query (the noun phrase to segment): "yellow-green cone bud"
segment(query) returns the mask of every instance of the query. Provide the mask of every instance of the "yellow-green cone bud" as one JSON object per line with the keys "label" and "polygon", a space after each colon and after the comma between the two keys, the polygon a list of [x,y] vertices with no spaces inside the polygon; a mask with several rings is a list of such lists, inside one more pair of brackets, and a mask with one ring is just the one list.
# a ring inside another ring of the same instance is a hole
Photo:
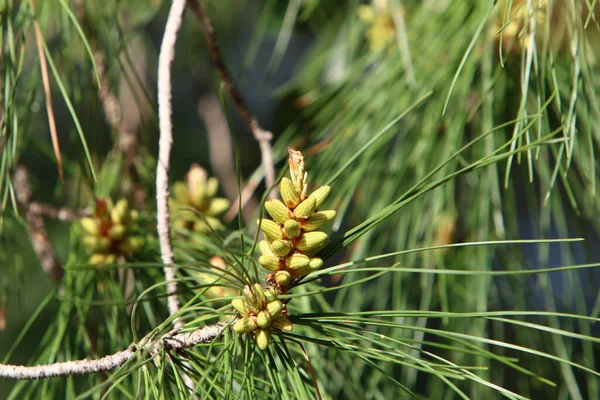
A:
{"label": "yellow-green cone bud", "polygon": [[271,315],[267,310],[264,310],[259,312],[256,318],[257,325],[262,328],[266,328],[270,326],[272,320],[272,316]]}
{"label": "yellow-green cone bud", "polygon": [[314,213],[316,206],[316,200],[312,197],[308,197],[294,209],[294,213],[297,218],[306,218],[310,216]]}
{"label": "yellow-green cone bud", "polygon": [[283,303],[278,300],[274,300],[276,301],[269,302],[267,305],[267,310],[272,318],[279,316],[283,309]]}
{"label": "yellow-green cone bud", "polygon": [[124,223],[125,215],[125,214],[115,207],[110,211],[111,219],[114,224],[121,224],[123,221]]}
{"label": "yellow-green cone bud", "polygon": [[139,214],[138,210],[131,210],[129,214],[129,218],[130,222],[134,222],[138,220],[139,216]]}
{"label": "yellow-green cone bud", "polygon": [[204,225],[205,225],[205,230],[207,229],[206,226],[207,224],[210,228],[214,229],[218,229],[222,227],[220,220],[211,216],[206,216],[205,219],[206,221]]}
{"label": "yellow-green cone bud", "polygon": [[117,225],[113,225],[110,229],[109,234],[112,240],[122,240],[126,233],[126,228],[124,225],[120,224],[115,224]]}
{"label": "yellow-green cone bud", "polygon": [[262,309],[265,307],[266,303],[265,290],[260,284],[256,283],[252,286],[254,286],[254,296],[256,300],[256,305],[258,309]]}
{"label": "yellow-green cone bud", "polygon": [[79,220],[79,222],[84,232],[84,233],[95,236],[99,234],[100,226],[100,225],[99,221],[93,218],[83,218]]}
{"label": "yellow-green cone bud", "polygon": [[193,226],[193,230],[196,232],[201,233],[205,232],[209,230],[209,227],[203,218],[200,220],[194,221]]}
{"label": "yellow-green cone bud", "polygon": [[278,285],[282,286],[286,286],[290,283],[291,279],[291,276],[289,272],[285,271],[278,271],[275,275],[275,280]]}
{"label": "yellow-green cone bud", "polygon": [[278,270],[280,266],[280,262],[279,258],[274,256],[263,255],[259,257],[259,264],[264,268],[270,271],[276,271]]}
{"label": "yellow-green cone bud", "polygon": [[234,332],[239,333],[251,332],[257,328],[257,325],[255,321],[249,317],[244,317],[235,322],[232,328]]}
{"label": "yellow-green cone bud", "polygon": [[207,198],[211,198],[215,196],[217,194],[219,186],[219,182],[217,178],[215,177],[209,177],[205,185],[205,194]]}
{"label": "yellow-green cone bud", "polygon": [[91,264],[97,265],[100,264],[105,264],[106,262],[106,255],[98,253],[94,253],[96,254],[92,254],[88,260],[88,263]]}
{"label": "yellow-green cone bud", "polygon": [[317,231],[312,232],[308,232],[304,233],[298,242],[296,246],[298,250],[305,254],[310,256],[310,255],[314,254],[323,248],[324,248],[327,243],[327,234],[323,232]]}
{"label": "yellow-green cone bud", "polygon": [[184,204],[188,202],[188,189],[187,185],[183,182],[178,182],[174,183],[172,188],[172,192],[176,201]]}
{"label": "yellow-green cone bud", "polygon": [[253,291],[253,287],[251,286],[245,286],[242,291],[242,294],[247,301],[253,302],[254,296]]}
{"label": "yellow-green cone bud", "polygon": [[259,329],[256,331],[256,335],[255,337],[257,345],[259,349],[263,350],[267,348],[269,344],[271,335],[269,330],[267,329]]}
{"label": "yellow-green cone bud", "polygon": [[230,204],[229,200],[228,200],[224,198],[214,198],[210,203],[206,211],[207,216],[208,215],[215,216],[219,215],[223,213],[229,209]]}
{"label": "yellow-green cone bud", "polygon": [[143,240],[139,238],[133,237],[129,237],[123,241],[119,246],[119,250],[125,255],[128,255],[137,252],[143,245]]}
{"label": "yellow-green cone bud", "polygon": [[330,192],[330,186],[324,185],[326,186],[322,186],[310,194],[309,197],[310,197],[314,198],[316,202],[316,207],[314,208],[318,208],[328,196]]}
{"label": "yellow-green cone bud", "polygon": [[274,221],[264,218],[257,221],[257,224],[259,224],[261,229],[269,241],[273,241],[278,239],[282,239],[282,235],[280,226]]}
{"label": "yellow-green cone bud", "polygon": [[285,235],[290,239],[294,239],[298,237],[300,235],[301,231],[300,226],[297,221],[293,220],[289,220],[284,223],[284,227],[283,227]]}
{"label": "yellow-green cone bud", "polygon": [[275,256],[275,255],[271,249],[271,248],[267,241],[264,240],[259,242],[259,249],[263,255],[268,256]]}
{"label": "yellow-green cone bud", "polygon": [[122,224],[124,221],[126,217],[128,209],[128,204],[127,200],[123,199],[122,199],[117,202],[117,203],[111,210],[110,215],[111,213],[111,220],[112,220],[114,224]]}
{"label": "yellow-green cone bud", "polygon": [[320,269],[323,265],[323,260],[319,258],[312,258],[310,261],[309,265],[310,269],[314,271]]}
{"label": "yellow-green cone bud", "polygon": [[255,312],[255,313],[259,312],[262,307],[257,307],[256,302],[255,293],[254,295],[253,287],[249,286],[247,286],[241,291],[247,306],[250,312]]}
{"label": "yellow-green cone bud", "polygon": [[276,329],[284,332],[288,332],[292,331],[293,327],[293,325],[289,319],[285,316],[280,315],[276,318],[273,319],[271,326],[272,329]]}
{"label": "yellow-green cone bud", "polygon": [[265,297],[267,301],[269,303],[277,300],[277,296],[276,292],[272,289],[267,289],[265,292]]}
{"label": "yellow-green cone bud", "polygon": [[186,229],[187,225],[187,221],[184,219],[173,219],[172,222],[172,224],[175,229],[179,229],[181,230]]}
{"label": "yellow-green cone bud", "polygon": [[283,177],[280,183],[280,193],[283,201],[285,205],[289,208],[293,208],[297,206],[300,200],[297,192],[296,192],[292,183],[290,179]]}
{"label": "yellow-green cone bud", "polygon": [[289,209],[280,201],[276,199],[265,202],[265,207],[267,211],[272,218],[280,224],[283,224],[291,218]]}
{"label": "yellow-green cone bud", "polygon": [[242,299],[234,299],[231,301],[231,305],[241,314],[245,316],[249,315],[249,309],[247,303]]}
{"label": "yellow-green cone bud", "polygon": [[304,221],[302,226],[307,232],[316,230],[330,221],[334,218],[336,214],[336,210],[326,210],[320,211],[315,213],[311,216],[305,221]]}
{"label": "yellow-green cone bud", "polygon": [[276,255],[280,257],[284,257],[289,254],[292,249],[292,245],[287,241],[281,240],[276,240],[271,243],[271,248],[273,252]]}
{"label": "yellow-green cone bud", "polygon": [[115,204],[114,208],[124,215],[127,214],[129,207],[128,201],[125,199],[121,199]]}
{"label": "yellow-green cone bud", "polygon": [[190,190],[189,197],[190,202],[194,207],[199,208],[204,205],[205,199],[206,201],[206,196],[205,187],[201,186],[197,186]]}
{"label": "yellow-green cone bud", "polygon": [[300,270],[305,268],[309,265],[310,259],[309,257],[303,254],[297,254],[299,253],[295,254],[294,254],[286,260],[286,265],[290,268],[294,270]]}
{"label": "yellow-green cone bud", "polygon": [[85,236],[83,239],[84,244],[91,250],[94,251],[103,252],[107,251],[110,247],[110,240],[106,237],[102,236],[100,237],[90,236]]}
{"label": "yellow-green cone bud", "polygon": [[84,244],[87,248],[91,250],[95,250],[98,245],[100,237],[96,236],[86,236],[88,235],[84,236],[82,240]]}

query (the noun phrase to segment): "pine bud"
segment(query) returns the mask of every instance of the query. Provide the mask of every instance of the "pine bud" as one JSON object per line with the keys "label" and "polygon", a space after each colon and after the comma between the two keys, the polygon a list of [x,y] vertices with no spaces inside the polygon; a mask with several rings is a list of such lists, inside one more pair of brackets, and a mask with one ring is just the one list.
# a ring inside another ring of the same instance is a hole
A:
{"label": "pine bud", "polygon": [[279,258],[274,256],[263,255],[259,257],[259,264],[264,268],[270,271],[276,271],[278,270],[280,266],[280,262]]}
{"label": "pine bud", "polygon": [[175,199],[178,203],[187,204],[188,200],[188,189],[187,185],[183,182],[176,182],[173,184],[172,191]]}
{"label": "pine bud", "polygon": [[249,308],[256,308],[255,306],[256,300],[254,294],[253,287],[251,286],[247,286],[242,290],[242,294],[246,303]]}
{"label": "pine bud", "polygon": [[222,198],[215,198],[211,200],[209,205],[206,211],[206,214],[211,216],[215,216],[219,215],[223,213],[229,209],[230,203],[228,199]]}
{"label": "pine bud", "polygon": [[312,232],[307,232],[302,235],[300,239],[296,245],[297,249],[303,253],[309,256],[316,253],[326,246],[327,242],[327,234],[323,232],[317,231]]}
{"label": "pine bud", "polygon": [[126,228],[124,225],[120,224],[116,224],[111,227],[109,233],[111,239],[114,240],[118,240],[116,241],[123,239],[126,233]]}
{"label": "pine bud", "polygon": [[264,310],[259,312],[256,318],[257,325],[262,328],[268,328],[270,325],[272,320],[272,316],[271,315],[267,310]]}
{"label": "pine bud", "polygon": [[[220,220],[216,218],[209,216],[204,216],[204,217],[194,222],[194,231],[201,233],[211,230],[209,229],[218,229],[222,226]],[[190,216],[196,217],[195,214],[190,214]]]}
{"label": "pine bud", "polygon": [[305,268],[309,266],[310,258],[307,256],[303,254],[295,253],[297,254],[294,254],[286,260],[286,265],[290,268],[294,270],[300,270]]}
{"label": "pine bud", "polygon": [[302,202],[294,209],[294,213],[297,218],[306,218],[310,216],[314,213],[316,206],[316,200],[312,197],[308,197]]}
{"label": "pine bud", "polygon": [[307,232],[316,230],[330,221],[334,218],[336,214],[336,210],[326,210],[320,211],[315,213],[302,223],[302,226]]}
{"label": "pine bud", "polygon": [[88,260],[88,263],[91,264],[97,265],[106,263],[106,257],[104,254],[98,253],[94,253],[96,254],[92,254]]}
{"label": "pine bud", "polygon": [[291,279],[291,276],[289,272],[285,271],[278,271],[275,275],[275,280],[278,285],[282,286],[286,286],[290,283]]}
{"label": "pine bud", "polygon": [[280,201],[275,199],[265,202],[265,207],[267,211],[272,218],[280,224],[284,224],[285,222],[291,218],[289,209]]}
{"label": "pine bud", "polygon": [[268,303],[278,300],[277,299],[277,295],[275,291],[272,289],[270,288],[265,291],[265,297]]}
{"label": "pine bud", "polygon": [[245,316],[249,315],[249,311],[247,303],[242,299],[234,299],[231,301],[231,305],[241,314]]}
{"label": "pine bud", "polygon": [[263,255],[268,256],[275,256],[275,255],[271,249],[271,248],[267,241],[264,240],[259,242],[259,249]]}
{"label": "pine bud", "polygon": [[190,203],[196,208],[202,208],[207,197],[206,194],[205,187],[203,186],[199,186],[199,185],[192,188],[190,188],[189,199]]}
{"label": "pine bud", "polygon": [[284,223],[284,227],[283,227],[285,235],[290,239],[294,239],[298,237],[300,235],[301,231],[300,226],[297,221],[293,220],[289,220]]}
{"label": "pine bud", "polygon": [[312,258],[310,261],[309,266],[312,271],[318,270],[318,269],[322,268],[323,264],[323,260],[319,258]]}
{"label": "pine bud", "polygon": [[115,204],[114,208],[124,215],[127,214],[129,207],[128,201],[125,199],[121,199]]}
{"label": "pine bud", "polygon": [[120,243],[119,248],[120,252],[125,255],[129,255],[138,251],[143,245],[143,240],[139,238],[133,237],[129,237],[124,240],[124,241]]}
{"label": "pine bud", "polygon": [[269,330],[265,329],[259,329],[256,331],[256,335],[255,337],[257,345],[259,349],[263,350],[267,348],[269,344],[271,335]]}
{"label": "pine bud", "polygon": [[293,327],[293,325],[289,319],[285,316],[280,315],[276,318],[273,319],[271,326],[272,329],[276,329],[284,332],[288,332],[292,331]]}
{"label": "pine bud", "polygon": [[125,217],[126,216],[117,209],[118,208],[113,208],[110,212],[111,219],[114,224],[119,224],[123,222]]}
{"label": "pine bud", "polygon": [[272,318],[274,318],[280,315],[283,309],[283,303],[278,300],[274,300],[276,301],[269,302],[267,305],[267,310]]}
{"label": "pine bud", "polygon": [[256,306],[258,309],[262,309],[265,307],[266,303],[265,290],[260,284],[256,283],[252,286],[254,286],[254,296],[256,300]]}
{"label": "pine bud", "polygon": [[100,224],[98,220],[93,218],[83,218],[79,220],[79,221],[84,233],[95,236],[99,234],[100,226]]}
{"label": "pine bud", "polygon": [[309,198],[310,197],[314,198],[316,202],[316,204],[315,208],[319,208],[320,206],[323,202],[328,196],[330,192],[330,186],[324,185],[326,186],[322,186],[310,194]]}
{"label": "pine bud", "polygon": [[114,224],[122,224],[125,220],[128,209],[128,205],[127,200],[123,199],[122,199],[117,202],[117,204],[111,209],[110,216],[111,214],[111,219]]}
{"label": "pine bud", "polygon": [[202,219],[201,219],[193,222],[193,230],[196,232],[201,233],[205,232],[209,230],[209,228],[205,221]]}
{"label": "pine bud", "polygon": [[212,198],[217,194],[219,186],[219,182],[217,178],[215,177],[209,177],[205,185],[205,193],[207,198]]}
{"label": "pine bud", "polygon": [[92,251],[105,252],[109,250],[111,245],[110,241],[107,237],[101,236],[85,236],[83,239],[84,244]]}
{"label": "pine bud", "polygon": [[297,192],[296,192],[292,183],[289,179],[284,177],[280,183],[280,193],[283,201],[285,205],[289,208],[293,208],[297,206],[300,200]]}
{"label": "pine bud", "polygon": [[138,210],[131,210],[129,213],[129,222],[135,222],[137,221],[139,217],[139,213]]}
{"label": "pine bud", "polygon": [[256,323],[252,318],[248,317],[244,317],[235,322],[232,328],[234,332],[239,333],[251,332],[257,328],[257,324]]}
{"label": "pine bud", "polygon": [[274,254],[280,257],[284,257],[288,255],[292,249],[292,245],[287,241],[281,240],[276,240],[271,243],[271,248]]}
{"label": "pine bud", "polygon": [[271,220],[267,219],[261,219],[256,222],[260,225],[260,228],[263,232],[269,241],[273,241],[278,239],[282,239],[282,235],[280,226],[275,222]]}

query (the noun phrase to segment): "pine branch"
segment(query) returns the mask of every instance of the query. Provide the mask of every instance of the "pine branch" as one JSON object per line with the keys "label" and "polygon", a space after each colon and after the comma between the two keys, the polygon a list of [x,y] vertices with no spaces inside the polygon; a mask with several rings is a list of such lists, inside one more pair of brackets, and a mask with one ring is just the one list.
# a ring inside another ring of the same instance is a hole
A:
{"label": "pine branch", "polygon": [[146,337],[138,343],[146,343],[141,347],[137,344],[131,344],[129,348],[96,360],[87,359],[34,366],[24,366],[0,364],[0,378],[5,378],[23,380],[33,380],[56,377],[78,375],[85,375],[112,370],[121,366],[141,351],[146,351],[152,356],[158,355],[163,347],[168,351],[176,351],[191,348],[199,344],[207,343],[220,336],[228,323],[221,322],[190,332],[175,334],[168,333],[151,342],[151,337]]}
{"label": "pine branch", "polygon": [[242,119],[250,130],[257,141],[261,152],[261,161],[265,174],[265,180],[267,187],[272,187],[275,181],[275,171],[271,143],[272,133],[261,128],[256,118],[252,115],[239,90],[235,84],[224,63],[219,49],[214,36],[214,29],[208,16],[199,1],[195,0],[187,0],[187,4],[194,13],[201,24],[209,48],[209,52],[211,59],[221,78],[225,87],[228,92]]}
{"label": "pine branch", "polygon": [[[174,0],[170,9],[160,50],[158,66],[158,96],[160,136],[159,141],[159,155],[157,165],[156,189],[157,193],[157,229],[160,243],[161,257],[164,264],[164,272],[167,283],[168,307],[171,316],[179,311],[180,305],[177,295],[177,283],[175,279],[175,270],[173,266],[173,250],[170,238],[170,223],[168,203],[169,186],[168,175],[170,164],[170,153],[172,145],[172,125],[171,116],[172,112],[171,73],[170,68],[174,55],[174,50],[178,31],[181,25],[183,12],[185,8],[185,0]],[[181,327],[182,323],[177,317],[174,321],[175,330]]]}

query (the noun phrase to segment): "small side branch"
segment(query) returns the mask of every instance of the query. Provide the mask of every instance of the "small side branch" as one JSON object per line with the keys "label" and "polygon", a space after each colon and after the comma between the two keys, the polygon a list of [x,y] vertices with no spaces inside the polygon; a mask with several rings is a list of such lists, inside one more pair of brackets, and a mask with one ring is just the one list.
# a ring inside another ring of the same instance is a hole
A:
{"label": "small side branch", "polygon": [[195,331],[173,335],[167,334],[152,342],[145,338],[139,343],[148,343],[140,348],[135,344],[130,345],[128,349],[94,360],[87,359],[34,366],[23,366],[0,364],[0,378],[5,378],[23,380],[33,380],[56,377],[78,375],[84,375],[112,370],[121,366],[142,350],[153,356],[158,354],[162,346],[167,350],[175,351],[190,348],[203,343],[208,343],[221,335],[228,323],[222,322],[212,325],[206,326]]}
{"label": "small side branch", "polygon": [[275,171],[271,143],[272,133],[261,128],[256,118],[251,114],[247,105],[244,101],[240,92],[235,84],[224,63],[219,49],[216,43],[214,35],[214,29],[208,16],[199,1],[195,0],[187,0],[188,5],[202,25],[203,31],[208,45],[210,57],[222,80],[225,87],[228,92],[242,119],[250,130],[257,141],[261,152],[261,162],[265,172],[265,180],[267,187],[272,187],[275,181]]}
{"label": "small side branch", "polygon": [[[164,271],[167,284],[168,308],[171,316],[179,311],[180,305],[177,295],[177,285],[173,263],[173,250],[170,237],[170,219],[168,205],[169,184],[168,175],[170,164],[170,154],[172,143],[172,125],[171,116],[172,112],[171,73],[170,67],[174,56],[177,34],[181,25],[183,12],[185,8],[185,0],[174,0],[171,5],[160,50],[158,66],[158,98],[160,135],[159,142],[159,155],[157,165],[156,187],[157,193],[157,226],[162,260],[165,265]],[[175,330],[183,325],[179,319],[174,319]]]}
{"label": "small side branch", "polygon": [[15,189],[17,201],[19,208],[23,210],[25,219],[28,225],[28,231],[34,252],[39,260],[44,271],[53,278],[54,282],[60,282],[64,274],[64,272],[56,256],[46,231],[44,219],[39,211],[32,201],[32,192],[29,181],[29,173],[26,167],[18,165],[15,170],[13,177],[13,182]]}
{"label": "small side branch", "polygon": [[68,221],[74,221],[89,215],[88,211],[84,209],[73,209],[65,207],[57,208],[51,205],[34,201],[29,204],[29,211],[36,214],[61,221],[63,222]]}

